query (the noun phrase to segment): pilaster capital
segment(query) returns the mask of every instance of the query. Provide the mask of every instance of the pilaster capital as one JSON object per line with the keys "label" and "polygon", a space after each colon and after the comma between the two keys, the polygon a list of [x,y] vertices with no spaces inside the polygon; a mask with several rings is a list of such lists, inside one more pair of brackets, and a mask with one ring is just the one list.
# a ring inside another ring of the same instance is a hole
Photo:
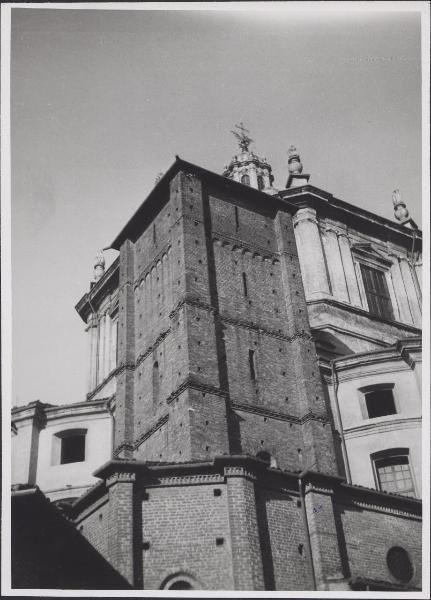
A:
{"label": "pilaster capital", "polygon": [[301,223],[306,221],[310,221],[317,225],[318,221],[316,215],[316,210],[310,207],[306,207],[298,210],[295,214],[293,218],[293,222],[295,227]]}

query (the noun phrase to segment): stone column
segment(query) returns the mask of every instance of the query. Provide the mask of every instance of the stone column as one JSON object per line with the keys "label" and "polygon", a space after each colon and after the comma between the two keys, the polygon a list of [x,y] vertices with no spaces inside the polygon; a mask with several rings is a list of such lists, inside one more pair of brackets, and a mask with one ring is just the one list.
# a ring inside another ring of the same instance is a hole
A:
{"label": "stone column", "polygon": [[400,267],[403,278],[405,288],[407,292],[407,296],[413,318],[413,322],[417,327],[421,327],[422,322],[422,318],[420,304],[414,279],[413,280],[414,275],[412,272],[409,262],[405,257],[400,257]]}
{"label": "stone column", "polygon": [[338,236],[338,240],[342,262],[344,270],[350,302],[353,306],[362,307],[360,293],[353,260],[349,240],[347,233],[339,232]]}
{"label": "stone column", "polygon": [[316,298],[327,297],[331,295],[328,279],[327,270],[315,210],[311,208],[304,208],[297,211],[294,217],[295,236],[297,244],[299,258],[306,296],[306,300],[311,300]]}
{"label": "stone column", "polygon": [[256,504],[253,476],[241,467],[226,467],[225,472],[227,486],[229,519],[230,523],[234,584],[236,590],[249,590],[260,591],[265,589],[263,567],[257,517]]}
{"label": "stone column", "polygon": [[401,322],[412,324],[413,320],[408,299],[408,293],[405,287],[400,266],[400,259],[396,256],[392,255],[393,262],[391,272],[395,294],[399,310],[399,318]]}
{"label": "stone column", "polygon": [[340,250],[338,242],[337,231],[331,228],[327,228],[322,235],[326,254],[326,258],[332,286],[332,293],[335,299],[344,302],[349,303],[350,300],[348,292]]}

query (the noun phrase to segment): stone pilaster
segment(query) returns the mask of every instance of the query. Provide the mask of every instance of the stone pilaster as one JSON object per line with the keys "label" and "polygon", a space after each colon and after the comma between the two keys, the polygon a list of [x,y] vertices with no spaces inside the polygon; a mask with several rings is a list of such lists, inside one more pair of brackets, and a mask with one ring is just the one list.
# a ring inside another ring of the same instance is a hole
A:
{"label": "stone pilaster", "polygon": [[90,314],[86,330],[87,334],[87,356],[88,360],[87,365],[87,391],[90,392],[96,387],[97,369],[97,348],[98,342],[97,335],[98,337],[97,319],[94,314]]}
{"label": "stone pilaster", "polygon": [[346,280],[338,239],[337,231],[330,227],[325,229],[322,236],[323,238],[324,246],[331,283],[333,297],[340,301],[348,303],[350,300],[346,282]]}
{"label": "stone pilaster", "polygon": [[103,378],[106,378],[110,372],[111,368],[110,360],[111,348],[111,330],[112,326],[111,319],[108,313],[105,316],[105,348],[104,367]]}
{"label": "stone pilaster", "polygon": [[106,327],[106,316],[102,315],[99,320],[99,333],[98,356],[98,365],[97,384],[101,383],[104,379],[105,361],[105,343],[106,333],[105,335]]}
{"label": "stone pilaster", "polygon": [[295,236],[298,249],[298,253],[304,285],[307,300],[330,296],[331,292],[329,284],[326,264],[315,210],[309,207],[298,210],[294,217]]}
{"label": "stone pilaster", "polygon": [[392,255],[393,262],[391,271],[394,289],[399,311],[399,320],[402,322],[412,324],[413,322],[410,306],[408,300],[408,296],[400,266],[400,259],[396,256]]}
{"label": "stone pilaster", "polygon": [[19,418],[14,419],[14,423],[17,430],[17,434],[13,439],[13,446],[12,457],[13,461],[12,476],[12,483],[18,483],[34,485],[36,482],[40,431],[44,428],[46,419],[43,405],[38,400],[29,405],[27,409],[21,413]]}
{"label": "stone pilaster", "polygon": [[360,307],[362,306],[359,288],[349,240],[347,233],[339,231],[338,240],[343,267],[346,280],[350,303],[354,306]]}
{"label": "stone pilaster", "polygon": [[420,300],[418,297],[416,284],[413,278],[414,277],[408,260],[403,256],[400,260],[400,267],[403,278],[404,284],[407,294],[407,296],[410,307],[414,325],[421,328],[422,317],[421,313]]}

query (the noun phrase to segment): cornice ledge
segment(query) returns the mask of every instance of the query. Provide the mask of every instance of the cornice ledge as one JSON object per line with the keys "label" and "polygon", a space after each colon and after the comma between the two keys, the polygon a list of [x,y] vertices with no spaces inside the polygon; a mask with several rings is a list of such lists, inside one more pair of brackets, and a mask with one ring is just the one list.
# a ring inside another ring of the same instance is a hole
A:
{"label": "cornice ledge", "polygon": [[318,472],[306,469],[297,475],[304,486],[305,495],[310,492],[315,492],[327,494],[333,494],[337,492],[341,485],[345,483],[346,479],[336,475],[327,474],[322,472]]}
{"label": "cornice ledge", "polygon": [[399,515],[422,517],[422,502],[420,499],[388,493],[344,482],[341,485],[340,491],[346,493],[346,499],[348,503],[353,503],[365,508],[375,509],[389,511]]}
{"label": "cornice ledge", "polygon": [[372,314],[366,310],[331,298],[326,297],[306,301],[307,306],[316,306],[320,304],[325,304],[333,307],[360,315],[367,318],[372,321],[378,321],[398,329],[402,329],[416,333],[421,336],[421,329],[420,329],[413,325],[397,321],[382,318]]}
{"label": "cornice ledge", "polygon": [[220,388],[203,383],[190,376],[185,379],[168,397],[165,403],[169,404],[174,401],[177,397],[187,389],[191,388],[199,391],[220,396],[227,397],[229,392]]}

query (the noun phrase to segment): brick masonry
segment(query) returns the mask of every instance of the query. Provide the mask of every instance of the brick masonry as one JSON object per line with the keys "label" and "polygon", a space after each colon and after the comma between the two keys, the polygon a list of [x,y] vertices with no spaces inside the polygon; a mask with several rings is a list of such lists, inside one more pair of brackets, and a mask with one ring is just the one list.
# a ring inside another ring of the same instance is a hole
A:
{"label": "brick masonry", "polygon": [[[132,586],[147,589],[166,588],[171,577],[183,578],[199,589],[276,590],[349,589],[352,578],[371,578],[402,587],[386,567],[386,553],[393,544],[407,548],[416,569],[409,589],[420,587],[420,502],[347,486],[339,479],[332,429],[310,330],[291,216],[282,202],[260,193],[236,193],[197,174],[179,170],[160,193],[159,204],[152,218],[142,223],[142,230],[122,243],[120,254],[118,356],[119,360],[115,404],[115,460],[97,472],[103,483],[75,506],[75,517],[84,534]],[[271,466],[255,457],[270,458]]]}
{"label": "brick masonry", "polygon": [[[171,577],[185,577],[196,589],[221,590],[313,590],[315,581],[318,590],[351,589],[349,582],[359,578],[378,580],[384,589],[419,589],[421,584],[420,502],[344,484],[342,479],[311,472],[302,473],[304,504],[298,475],[270,468],[258,459],[223,456],[212,461],[165,465],[123,460],[107,464],[98,474],[105,482],[75,505],[75,519],[79,530],[111,563],[122,576],[138,589],[163,589]],[[411,558],[414,570],[413,579],[404,586],[389,571],[386,561],[387,552],[393,545],[405,548]]]}

